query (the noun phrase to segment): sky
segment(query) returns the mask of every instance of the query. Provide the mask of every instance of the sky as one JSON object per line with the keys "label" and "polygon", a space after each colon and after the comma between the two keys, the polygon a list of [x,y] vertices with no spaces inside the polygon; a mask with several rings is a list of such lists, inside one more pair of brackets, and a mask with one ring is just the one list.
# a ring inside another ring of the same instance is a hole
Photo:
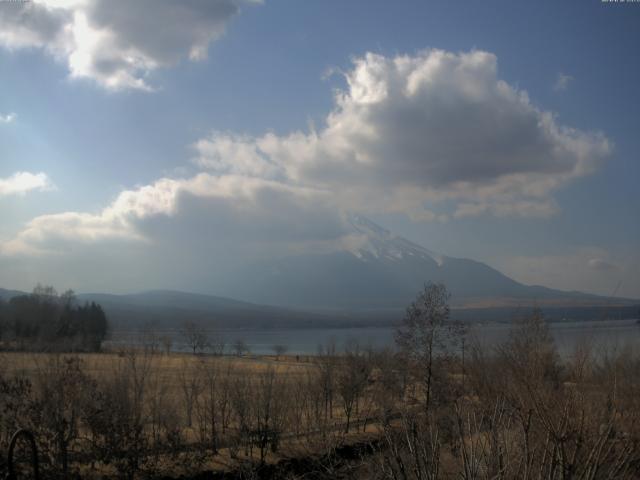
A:
{"label": "sky", "polygon": [[349,212],[361,214],[402,236],[441,254],[483,261],[522,283],[640,299],[640,175],[638,121],[640,73],[640,3],[592,0],[519,2],[494,0],[480,2],[414,1],[184,0],[35,0],[0,4],[0,287],[30,289],[39,282],[79,291],[128,292],[160,287],[216,294],[213,285],[238,266],[269,257],[338,250],[355,241],[345,219]]}

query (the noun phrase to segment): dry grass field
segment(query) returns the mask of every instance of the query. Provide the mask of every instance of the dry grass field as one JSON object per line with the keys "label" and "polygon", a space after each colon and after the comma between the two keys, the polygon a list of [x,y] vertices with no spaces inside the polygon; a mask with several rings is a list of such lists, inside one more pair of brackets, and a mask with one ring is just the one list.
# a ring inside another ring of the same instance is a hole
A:
{"label": "dry grass field", "polygon": [[58,360],[66,358],[77,358],[82,363],[84,372],[95,378],[111,375],[121,370],[126,363],[129,356],[134,355],[148,363],[146,367],[150,376],[159,376],[171,390],[178,390],[178,380],[185,370],[194,372],[202,368],[230,368],[238,375],[264,372],[271,369],[280,375],[298,376],[317,368],[312,356],[305,356],[296,362],[295,357],[285,356],[278,358],[274,356],[232,356],[192,355],[187,353],[155,354],[147,355],[141,350],[124,350],[120,352],[57,354],[34,352],[0,352],[0,373],[12,375],[24,375],[34,380],[43,368]]}
{"label": "dry grass field", "polygon": [[[30,386],[13,399],[18,403],[31,401],[40,408],[58,411],[49,428],[54,432],[45,432],[38,415],[26,422],[18,418],[15,426],[26,426],[41,432],[42,460],[53,465],[59,460],[59,437],[60,427],[69,438],[65,445],[66,469],[87,476],[103,475],[130,476],[132,470],[144,469],[154,474],[187,474],[202,470],[226,471],[236,469],[245,462],[274,463],[284,458],[319,455],[340,444],[361,442],[371,438],[373,419],[373,392],[369,384],[354,385],[354,394],[345,394],[350,405],[347,409],[332,385],[338,381],[336,367],[344,362],[339,358],[326,358],[282,356],[249,357],[150,353],[142,349],[108,353],[55,354],[50,353],[0,352],[0,376],[5,379],[20,379]],[[92,425],[92,415],[105,406],[119,414],[104,419],[115,425]],[[144,451],[136,452],[136,459],[127,459],[127,441],[144,445]],[[82,461],[87,450],[105,454],[105,461]],[[6,425],[2,435],[5,445],[11,430]],[[132,431],[118,431],[116,424],[123,425]],[[110,399],[104,405],[101,392]],[[78,423],[72,428],[66,424],[70,421]],[[119,445],[106,445],[110,439]]]}

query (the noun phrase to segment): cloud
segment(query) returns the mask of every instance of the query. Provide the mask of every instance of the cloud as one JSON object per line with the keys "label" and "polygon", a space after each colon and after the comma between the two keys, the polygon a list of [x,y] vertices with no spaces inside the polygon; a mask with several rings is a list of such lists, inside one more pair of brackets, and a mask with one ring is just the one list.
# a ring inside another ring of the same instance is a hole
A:
{"label": "cloud", "polygon": [[498,202],[494,203],[490,202],[460,203],[457,206],[452,217],[457,219],[461,218],[477,216],[485,214],[491,214],[497,217],[507,217],[511,216],[520,217],[546,217],[554,215],[558,210],[556,203],[552,200],[537,200],[533,201],[525,200],[516,200],[512,202]]}
{"label": "cloud", "polygon": [[0,114],[0,124],[4,123],[5,124],[13,122],[17,116],[15,113],[10,113],[6,114]]}
{"label": "cloud", "polygon": [[34,190],[42,191],[52,189],[53,185],[48,178],[46,174],[41,172],[35,174],[28,172],[17,172],[6,178],[0,178],[0,197],[12,195],[23,195],[28,192]]}
{"label": "cloud", "polygon": [[569,75],[559,72],[556,80],[554,84],[553,89],[555,92],[559,92],[564,91],[567,89],[570,82],[573,81],[573,77]]}
{"label": "cloud", "polygon": [[[344,224],[328,193],[320,190],[286,185],[279,182],[233,175],[215,176],[208,173],[201,173],[189,178],[181,179],[163,178],[149,185],[121,192],[112,203],[98,213],[67,212],[36,217],[13,239],[0,245],[0,253],[7,255],[34,255],[53,254],[72,250],[78,246],[117,241],[122,242],[142,242],[151,246],[159,241],[173,241],[184,244],[190,238],[201,237],[209,251],[215,247],[214,243],[229,245],[239,241],[251,244],[250,238],[255,237],[262,247],[268,242],[277,242],[302,249],[299,243],[339,240],[344,232]],[[307,221],[299,223],[291,220],[302,218]]]}
{"label": "cloud", "polygon": [[256,2],[239,0],[184,0],[179,2],[168,0],[36,0],[27,2],[0,2],[0,44],[9,49],[40,48],[67,64],[71,78],[90,78],[103,87],[112,90],[132,89],[153,90],[147,78],[155,70],[174,66],[184,59],[198,61],[206,58],[209,45],[222,35],[229,20],[238,13],[242,4]]}
{"label": "cloud", "polygon": [[588,267],[595,270],[604,271],[608,271],[619,270],[618,266],[602,258],[590,258],[587,263]]}
{"label": "cloud", "polygon": [[489,52],[475,51],[457,54],[440,50],[426,50],[413,56],[403,55],[390,58],[370,53],[353,61],[353,68],[345,73],[347,88],[336,93],[334,108],[327,117],[325,126],[318,132],[299,131],[283,136],[268,133],[257,137],[217,132],[196,143],[198,165],[219,172],[235,172],[248,175],[265,175],[300,184],[319,186],[333,191],[347,209],[381,212],[423,212],[413,217],[442,218],[442,211],[428,213],[429,207],[439,208],[446,203],[453,206],[449,214],[456,218],[481,214],[532,216],[550,216],[558,210],[551,193],[573,179],[592,173],[613,149],[609,141],[602,133],[586,132],[558,124],[554,115],[535,106],[524,91],[516,89],[497,77],[497,58]]}
{"label": "cloud", "polygon": [[189,178],[163,178],[142,187],[123,191],[99,213],[69,212],[35,218],[11,240],[0,247],[5,255],[59,252],[102,242],[144,243],[155,249],[167,243],[196,257],[212,257],[216,249],[224,260],[232,249],[253,248],[265,255],[275,252],[336,248],[350,242],[343,212],[404,214],[415,221],[441,221],[479,215],[514,216],[548,216],[559,210],[552,193],[574,179],[593,172],[613,148],[603,134],[586,132],[558,124],[554,115],[533,105],[526,93],[498,79],[496,56],[483,51],[456,53],[430,49],[417,54],[392,57],[370,54],[354,59],[352,68],[345,73],[346,88],[335,93],[335,104],[321,129],[255,136],[231,132],[215,132],[193,143],[193,163],[202,171]]}

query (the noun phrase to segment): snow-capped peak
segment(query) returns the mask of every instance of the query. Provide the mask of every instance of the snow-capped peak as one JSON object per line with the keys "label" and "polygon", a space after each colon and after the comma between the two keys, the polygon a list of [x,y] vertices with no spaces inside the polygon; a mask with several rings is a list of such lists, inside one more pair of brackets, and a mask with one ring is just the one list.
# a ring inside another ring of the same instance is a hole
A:
{"label": "snow-capped peak", "polygon": [[396,235],[389,231],[383,228],[366,218],[356,214],[349,214],[348,221],[357,234],[361,236],[362,240],[357,247],[350,250],[353,255],[360,259],[365,260],[373,258],[377,259],[392,260],[398,260],[415,258],[428,259],[434,260],[441,267],[445,257]]}

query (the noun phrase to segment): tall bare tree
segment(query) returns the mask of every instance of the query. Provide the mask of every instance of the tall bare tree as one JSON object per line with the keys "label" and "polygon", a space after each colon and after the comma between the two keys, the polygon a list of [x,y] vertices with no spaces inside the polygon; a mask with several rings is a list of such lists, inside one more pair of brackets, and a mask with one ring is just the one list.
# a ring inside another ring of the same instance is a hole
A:
{"label": "tall bare tree", "polygon": [[342,403],[343,410],[346,418],[345,433],[349,432],[351,422],[354,410],[357,416],[360,398],[363,394],[370,378],[372,366],[370,361],[356,348],[346,352],[338,369],[337,382],[337,390]]}
{"label": "tall bare tree", "polygon": [[434,377],[434,370],[436,358],[445,355],[449,347],[464,333],[460,324],[450,321],[450,308],[448,303],[450,295],[444,284],[428,283],[408,308],[401,325],[398,329],[395,337],[396,343],[408,358],[415,366],[423,386],[424,407],[427,413],[432,400]]}

